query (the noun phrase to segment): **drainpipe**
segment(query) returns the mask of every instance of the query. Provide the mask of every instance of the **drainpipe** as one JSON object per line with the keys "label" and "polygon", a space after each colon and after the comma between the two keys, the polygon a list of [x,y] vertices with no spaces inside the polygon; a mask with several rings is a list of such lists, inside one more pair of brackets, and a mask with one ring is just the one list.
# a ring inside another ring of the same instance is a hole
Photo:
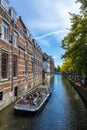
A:
{"label": "drainpipe", "polygon": [[36,52],[35,47],[35,43],[34,46],[34,88],[35,86],[35,54]]}
{"label": "drainpipe", "polygon": [[12,61],[11,59],[12,64],[11,69],[12,69],[12,73],[10,74],[12,74],[11,85],[11,91],[13,91],[13,45],[14,33],[14,20],[12,20],[12,39],[11,43],[12,43],[11,49],[12,53]]}

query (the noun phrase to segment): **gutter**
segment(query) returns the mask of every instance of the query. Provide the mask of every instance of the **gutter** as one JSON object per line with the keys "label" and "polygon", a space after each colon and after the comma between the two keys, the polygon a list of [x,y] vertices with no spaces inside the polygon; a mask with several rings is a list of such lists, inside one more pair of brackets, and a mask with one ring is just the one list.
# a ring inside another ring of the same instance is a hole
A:
{"label": "gutter", "polygon": [[12,81],[11,86],[11,91],[13,91],[13,45],[14,33],[14,20],[12,20],[12,39],[11,44],[12,44],[11,48],[12,54],[11,52],[12,56],[12,61],[11,59],[12,64],[11,69],[12,69],[12,73],[10,74],[12,74],[12,78],[11,83]]}

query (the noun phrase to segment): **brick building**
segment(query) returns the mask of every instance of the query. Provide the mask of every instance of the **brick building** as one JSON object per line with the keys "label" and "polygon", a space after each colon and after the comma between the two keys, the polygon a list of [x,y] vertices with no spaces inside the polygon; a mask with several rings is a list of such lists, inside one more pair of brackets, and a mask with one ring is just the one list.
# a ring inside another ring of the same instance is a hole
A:
{"label": "brick building", "polygon": [[7,0],[0,0],[0,109],[7,105],[8,104],[17,97],[21,96],[23,93],[38,85],[42,83],[42,53],[41,49],[36,42],[36,41],[34,38],[33,40],[29,31],[25,25],[21,17],[17,18],[16,17],[16,12],[14,8],[13,7],[9,7],[9,1]]}
{"label": "brick building", "polygon": [[42,56],[42,51],[40,47],[40,45],[39,47],[35,39],[33,39],[33,56],[32,60],[33,68],[33,74],[34,82],[33,82],[36,87],[37,85],[42,83],[42,61],[43,63],[42,59],[43,55]]}

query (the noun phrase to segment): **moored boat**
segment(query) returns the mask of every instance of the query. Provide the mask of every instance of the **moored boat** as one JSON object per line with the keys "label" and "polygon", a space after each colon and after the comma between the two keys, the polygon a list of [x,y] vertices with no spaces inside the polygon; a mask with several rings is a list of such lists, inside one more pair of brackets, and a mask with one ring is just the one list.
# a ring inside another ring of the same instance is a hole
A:
{"label": "moored boat", "polygon": [[44,104],[49,97],[50,96],[50,92],[48,88],[43,86],[41,87],[40,87],[27,94],[17,101],[14,106],[14,110],[16,111],[20,111],[33,112],[37,112]]}

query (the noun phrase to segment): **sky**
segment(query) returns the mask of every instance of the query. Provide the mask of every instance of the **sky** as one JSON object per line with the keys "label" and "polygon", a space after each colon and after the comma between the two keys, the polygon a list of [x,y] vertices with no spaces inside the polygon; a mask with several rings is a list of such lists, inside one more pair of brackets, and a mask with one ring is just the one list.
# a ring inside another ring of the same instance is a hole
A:
{"label": "sky", "polygon": [[10,4],[10,6],[13,6],[17,13],[17,17],[20,16],[22,16],[22,18],[27,28],[28,28],[34,39],[36,39],[37,42],[40,46],[43,52],[47,53],[47,54],[52,56],[54,59],[55,66],[57,67],[58,65],[61,66],[63,62],[63,59],[61,59],[62,54],[64,54],[64,50],[61,47],[61,41],[63,40],[64,36],[66,36],[70,27],[71,23],[70,22],[70,17],[69,12],[78,14],[80,5],[79,3],[75,3],[75,0],[39,0],[9,0]]}

